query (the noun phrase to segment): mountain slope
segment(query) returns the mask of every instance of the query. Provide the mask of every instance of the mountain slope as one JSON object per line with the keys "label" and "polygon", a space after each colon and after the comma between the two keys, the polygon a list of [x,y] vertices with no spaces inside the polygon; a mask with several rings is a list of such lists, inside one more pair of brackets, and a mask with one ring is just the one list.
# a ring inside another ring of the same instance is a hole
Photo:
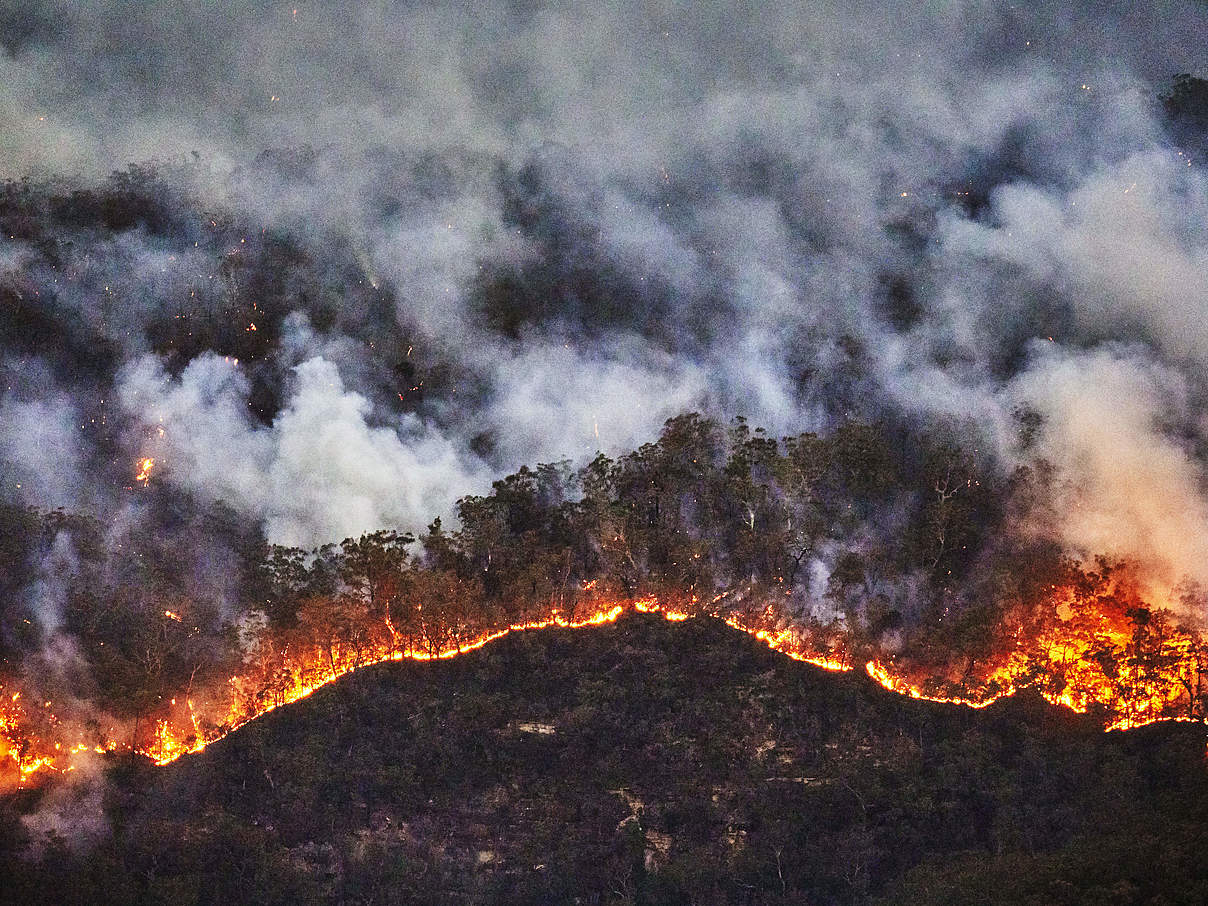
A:
{"label": "mountain slope", "polygon": [[39,862],[15,863],[17,881],[1,895],[11,902],[344,903],[508,902],[677,903],[1044,902],[1195,903],[1208,896],[1208,838],[1201,820],[1208,802],[1202,726],[1160,725],[1127,734],[1103,734],[1088,720],[1023,696],[980,711],[914,701],[885,692],[859,673],[834,674],[790,660],[712,619],[679,623],[636,614],[596,630],[524,632],[445,663],[389,663],[361,671],[165,769],[127,767],[113,772],[105,804],[113,831],[88,854],[50,845]]}

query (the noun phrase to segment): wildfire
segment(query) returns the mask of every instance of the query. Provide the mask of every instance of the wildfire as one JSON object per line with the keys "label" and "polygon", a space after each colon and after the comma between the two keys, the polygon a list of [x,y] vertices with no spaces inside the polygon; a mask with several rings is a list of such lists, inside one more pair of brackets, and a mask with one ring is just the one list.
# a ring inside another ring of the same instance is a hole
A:
{"label": "wildfire", "polygon": [[851,670],[851,665],[841,656],[836,656],[833,651],[814,651],[803,635],[790,627],[778,629],[757,625],[761,622],[774,626],[778,618],[773,608],[768,608],[754,620],[731,616],[724,621],[733,628],[748,634],[765,643],[768,647],[793,659],[810,664],[832,672],[845,672]]}
{"label": "wildfire", "polygon": [[151,475],[156,460],[152,457],[145,457],[137,461],[137,472],[134,479],[136,483],[141,483],[145,488],[149,483]]}
{"label": "wildfire", "polygon": [[[1131,728],[1159,720],[1198,720],[1195,702],[1202,700],[1208,669],[1208,643],[1195,634],[1173,630],[1157,615],[1127,607],[1114,595],[1092,608],[1079,607],[1069,591],[1053,590],[1057,600],[1051,624],[1033,632],[1017,631],[1015,641],[976,670],[970,669],[957,681],[945,680],[923,666],[872,659],[862,665],[869,676],[887,690],[916,699],[980,709],[1025,687],[1037,689],[1048,701],[1083,713],[1097,708],[1107,730]],[[570,629],[613,623],[628,609],[677,622],[714,611],[715,601],[703,605],[693,599],[679,606],[646,597],[625,605],[611,601],[590,603],[585,614],[554,612],[546,617],[473,633],[449,631],[442,643],[403,640],[390,620],[366,641],[272,650],[242,674],[230,678],[216,721],[197,713],[192,695],[185,697],[183,710],[173,698],[169,709],[156,720],[147,741],[135,744],[135,751],[161,766],[198,751],[262,715],[303,698],[356,669],[386,661],[448,659],[480,648],[511,633],[554,627]],[[32,715],[23,705],[20,691],[0,696],[0,754],[12,762],[20,786],[45,773],[72,771],[77,753],[113,753],[121,748],[111,739],[46,742],[62,731],[47,702]],[[760,612],[725,615],[725,622],[786,656],[831,671],[850,671],[856,666],[843,636],[824,637],[786,624],[771,605]],[[180,621],[179,613],[165,609],[164,618]]]}
{"label": "wildfire", "polygon": [[[447,647],[430,650],[410,647],[399,650],[383,647],[367,651],[334,653],[315,650],[300,659],[296,669],[287,671],[282,682],[268,694],[259,677],[231,677],[231,699],[224,725],[212,734],[204,731],[190,701],[191,732],[186,735],[179,734],[167,719],[158,722],[152,744],[141,752],[159,765],[168,764],[183,755],[195,752],[253,720],[280,707],[303,699],[324,686],[357,669],[386,661],[416,660],[421,661],[444,660],[478,649],[511,633],[553,627],[575,629],[615,622],[626,609],[623,605],[613,604],[594,611],[586,617],[571,619],[557,613],[546,619],[514,624]],[[657,603],[652,600],[635,601],[635,608],[647,613],[658,612]],[[687,614],[677,614],[668,619],[687,619]]]}
{"label": "wildfire", "polygon": [[878,661],[868,661],[865,666],[865,670],[871,678],[888,690],[915,699],[960,705],[977,709],[986,707],[1002,697],[1012,694],[1017,690],[1012,686],[981,699],[954,696],[929,695],[918,686],[911,683],[904,678],[893,675],[887,667]]}
{"label": "wildfire", "polygon": [[28,708],[22,704],[20,691],[9,693],[1,686],[4,693],[0,698],[0,761],[14,771],[17,785],[24,786],[33,782],[38,776],[52,772],[67,772],[74,768],[70,758],[84,752],[105,753],[116,749],[116,743],[109,739],[91,742],[80,740],[72,744],[52,737],[64,731],[60,722],[51,709],[51,702],[33,703]]}

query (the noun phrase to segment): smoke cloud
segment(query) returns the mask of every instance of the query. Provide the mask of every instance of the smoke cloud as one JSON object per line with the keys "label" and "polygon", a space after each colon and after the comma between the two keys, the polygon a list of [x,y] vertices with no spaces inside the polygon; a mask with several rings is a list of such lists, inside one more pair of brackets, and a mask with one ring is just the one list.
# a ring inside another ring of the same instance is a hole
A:
{"label": "smoke cloud", "polygon": [[1086,556],[1099,552],[1136,561],[1148,571],[1147,579],[1166,590],[1185,577],[1202,583],[1208,578],[1208,505],[1203,498],[1204,473],[1187,438],[1179,435],[1178,426],[1190,423],[1187,386],[1180,374],[1149,359],[1143,350],[1111,346],[1086,352],[1037,351],[1035,364],[1010,387],[1015,399],[1038,410],[1044,418],[1039,444],[1044,456],[1059,467],[1052,505],[1061,515],[1062,536],[1073,551]]}
{"label": "smoke cloud", "polygon": [[188,491],[214,498],[263,524],[269,542],[308,547],[392,525],[421,526],[424,519],[448,511],[450,501],[482,484],[484,479],[462,463],[448,439],[425,429],[414,416],[403,417],[395,427],[372,427],[365,421],[371,405],[363,396],[346,390],[336,365],[318,356],[295,367],[293,393],[271,426],[256,426],[246,413],[249,388],[234,359],[204,355],[192,361],[175,380],[151,356],[138,360],[119,378],[118,393],[124,408],[141,424],[156,428],[142,448],[170,482]]}
{"label": "smoke cloud", "polygon": [[[991,458],[1004,468],[1043,455],[1059,475],[1056,533],[1071,551],[1138,557],[1155,581],[1204,580],[1206,424],[1196,415],[1208,374],[1208,199],[1204,161],[1177,143],[1157,99],[1174,73],[1198,71],[1208,14],[1203,4],[946,4],[904,16],[877,4],[480,4],[136,4],[110,2],[12,4],[0,11],[0,170],[10,183],[0,258],[7,317],[0,368],[0,492],[6,500],[163,522],[165,507],[222,505],[278,543],[312,545],[386,526],[414,531],[520,464],[620,451],[654,438],[664,418],[687,409],[747,418],[777,434],[822,429],[844,417],[903,419],[922,430],[958,418],[974,424]],[[132,511],[134,461],[154,457],[151,495]],[[1034,445],[1021,448],[1013,421],[1022,407],[1043,419]]]}

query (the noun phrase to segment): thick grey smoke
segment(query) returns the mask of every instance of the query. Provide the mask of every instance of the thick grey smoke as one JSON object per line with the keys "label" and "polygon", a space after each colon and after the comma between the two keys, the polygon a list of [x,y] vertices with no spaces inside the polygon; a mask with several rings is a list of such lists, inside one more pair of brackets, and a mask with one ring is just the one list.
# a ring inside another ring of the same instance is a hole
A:
{"label": "thick grey smoke", "polygon": [[42,398],[27,399],[11,391],[0,395],[0,474],[8,499],[49,507],[77,506],[85,499],[78,486],[81,465],[77,444],[81,414],[68,396],[56,392]]}
{"label": "thick grey smoke", "polygon": [[1145,568],[1148,580],[1165,591],[1185,577],[1202,584],[1208,579],[1208,504],[1204,497],[1204,470],[1189,441],[1173,432],[1172,426],[1194,424],[1185,379],[1175,371],[1152,360],[1144,350],[1110,345],[1090,351],[1070,352],[1037,348],[1033,365],[1013,382],[1009,393],[1024,404],[1037,408],[1045,419],[1039,442],[1042,454],[1059,468],[1052,506],[1062,515],[1061,528],[1073,551],[1087,556],[1106,551],[1135,560]]}
{"label": "thick grey smoke", "polygon": [[[1206,582],[1204,462],[1208,427],[1196,413],[1208,376],[1208,196],[1204,163],[1173,143],[1157,98],[1174,73],[1199,70],[1208,24],[1205,5],[949,3],[898,13],[879,3],[133,4],[115,1],[0,6],[0,171],[8,177],[93,179],[153,159],[174,194],[155,200],[162,215],[98,228],[78,199],[48,213],[42,234],[6,223],[4,279],[63,331],[58,351],[15,340],[6,351],[0,466],[6,500],[121,509],[136,457],[155,457],[155,482],[255,520],[273,541],[310,545],[386,525],[414,529],[523,462],[587,457],[651,440],[666,417],[689,408],[747,417],[776,433],[814,430],[843,415],[972,420],[1001,464],[1043,454],[1060,477],[1059,533],[1072,551],[1141,557],[1162,582],[1188,575]],[[1043,417],[1036,445],[1021,450],[1012,419],[1023,408]],[[20,375],[32,366],[53,377],[33,394]],[[76,429],[104,411],[107,429]]]}
{"label": "thick grey smoke", "polygon": [[461,461],[449,439],[425,428],[413,415],[402,419],[395,427],[372,427],[365,421],[370,405],[364,397],[346,390],[336,365],[318,356],[296,366],[293,393],[271,427],[257,426],[246,416],[248,387],[235,360],[205,354],[193,360],[175,380],[150,356],[138,360],[119,376],[118,391],[123,407],[142,423],[156,426],[141,448],[169,483],[215,499],[262,522],[270,542],[308,547],[392,525],[415,526],[447,509],[451,500],[482,485],[486,478]]}

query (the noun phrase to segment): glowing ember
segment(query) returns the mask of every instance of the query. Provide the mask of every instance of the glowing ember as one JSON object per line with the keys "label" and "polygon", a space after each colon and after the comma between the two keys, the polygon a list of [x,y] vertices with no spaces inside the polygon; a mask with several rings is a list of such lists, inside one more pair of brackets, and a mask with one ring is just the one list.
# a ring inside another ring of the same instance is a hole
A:
{"label": "glowing ember", "polygon": [[[51,708],[51,702],[23,706],[20,691],[9,693],[6,687],[0,686],[3,694],[0,698],[0,761],[11,773],[7,776],[20,787],[34,782],[39,776],[72,770],[71,757],[86,752],[102,753],[115,750],[118,746],[108,738],[92,742],[81,740],[69,744],[63,737],[65,731]],[[5,769],[0,766],[0,786],[6,783]]]}
{"label": "glowing ember", "polygon": [[155,459],[151,457],[148,457],[138,460],[137,465],[138,470],[134,479],[136,483],[141,483],[145,488],[149,483],[152,470],[155,464]]}

